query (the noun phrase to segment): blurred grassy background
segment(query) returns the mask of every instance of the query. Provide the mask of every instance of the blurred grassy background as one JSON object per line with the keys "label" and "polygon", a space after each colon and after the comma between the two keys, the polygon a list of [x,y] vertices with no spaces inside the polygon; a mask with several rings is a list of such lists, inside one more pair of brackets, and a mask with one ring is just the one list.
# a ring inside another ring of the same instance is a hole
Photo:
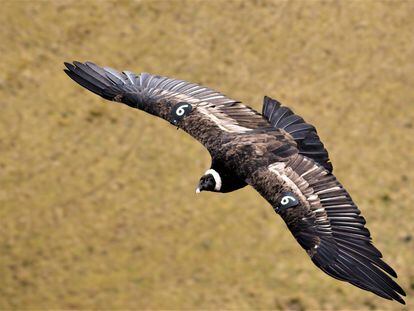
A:
{"label": "blurred grassy background", "polygon": [[106,1],[3,1],[0,16],[0,245],[0,309],[91,308],[202,309],[402,309],[399,305],[330,278],[316,268],[266,202],[250,188],[225,195],[205,193],[196,197],[194,190],[200,176],[210,165],[208,153],[195,140],[161,120],[132,109],[104,101],[77,86],[64,75],[62,61],[90,60],[102,65],[139,72],[145,71],[189,80],[217,89],[260,110],[263,94],[275,97],[315,124],[331,155],[335,173],[352,194],[367,219],[374,241],[400,276],[399,282],[408,292],[406,311],[413,305],[414,277],[413,256],[414,206],[414,153],[414,2],[351,1],[347,2],[251,1],[116,2]]}

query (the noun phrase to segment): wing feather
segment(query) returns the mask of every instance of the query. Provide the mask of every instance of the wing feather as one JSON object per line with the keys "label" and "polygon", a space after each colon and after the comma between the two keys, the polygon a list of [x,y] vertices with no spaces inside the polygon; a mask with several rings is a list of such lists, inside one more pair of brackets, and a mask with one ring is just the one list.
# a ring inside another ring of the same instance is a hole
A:
{"label": "wing feather", "polygon": [[[120,72],[109,67],[101,67],[91,62],[80,63],[75,61],[73,64],[65,63],[68,76],[85,88],[107,99],[125,103],[129,106],[143,110],[171,122],[169,111],[177,102],[188,102],[193,106],[193,115],[197,114],[199,123],[204,119],[204,126],[208,125],[216,128],[225,133],[247,133],[251,131],[270,127],[270,123],[254,110],[218,92],[194,83],[143,73],[137,75],[129,71]],[[177,124],[196,138],[200,140],[197,134],[186,128],[184,124]]]}
{"label": "wing feather", "polygon": [[[381,252],[373,245],[369,230],[365,226],[366,221],[360,214],[359,210],[348,193],[330,172],[312,160],[299,154],[292,156],[285,162],[278,162],[256,171],[249,180],[250,184],[264,196],[284,220],[298,242],[307,252],[313,262],[322,270],[333,277],[374,293],[384,298],[395,300],[401,303],[405,303],[401,296],[405,296],[405,292],[391,277],[397,277],[396,273],[388,264],[383,261]],[[285,209],[279,209],[282,196],[286,192],[292,192],[301,203],[296,206]]]}

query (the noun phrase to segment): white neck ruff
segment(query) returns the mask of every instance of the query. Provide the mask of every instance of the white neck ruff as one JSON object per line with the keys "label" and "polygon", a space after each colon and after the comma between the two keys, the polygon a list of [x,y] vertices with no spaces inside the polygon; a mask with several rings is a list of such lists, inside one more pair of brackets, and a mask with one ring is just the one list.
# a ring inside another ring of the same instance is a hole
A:
{"label": "white neck ruff", "polygon": [[220,176],[218,172],[213,169],[210,169],[205,172],[205,175],[211,174],[213,177],[215,181],[215,186],[214,190],[216,191],[220,191],[222,185],[222,181]]}

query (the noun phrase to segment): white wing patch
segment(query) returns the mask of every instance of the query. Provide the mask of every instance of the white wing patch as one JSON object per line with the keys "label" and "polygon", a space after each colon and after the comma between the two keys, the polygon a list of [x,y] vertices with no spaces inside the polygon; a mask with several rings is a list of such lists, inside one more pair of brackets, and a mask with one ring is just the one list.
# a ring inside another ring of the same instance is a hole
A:
{"label": "white wing patch", "polygon": [[[277,162],[268,166],[268,169],[272,172],[277,175],[278,179],[284,182],[294,193],[303,195],[301,189],[292,180],[288,175],[296,174],[295,173],[290,167],[286,167],[286,164],[282,162]],[[304,200],[307,197],[303,197]]]}
{"label": "white wing patch", "polygon": [[[307,202],[310,209],[314,212],[321,212],[325,210],[320,208],[320,204],[315,204],[319,202],[319,195],[325,191],[314,192],[313,188],[309,184],[305,177],[317,170],[321,170],[320,173],[321,175],[325,175],[326,173],[322,168],[313,163],[307,158],[303,158],[303,161],[305,161],[305,165],[310,166],[300,175],[291,168],[292,167],[286,165],[286,163],[282,162],[277,162],[272,164],[268,166],[268,169],[277,176],[278,180],[284,183],[296,194],[300,197],[302,201]],[[333,191],[340,187],[335,187],[328,189],[331,191]],[[326,218],[326,215],[317,216],[321,217]]]}
{"label": "white wing patch", "polygon": [[[162,90],[156,95],[161,95],[165,99],[174,97],[180,101],[188,102],[192,104],[194,109],[198,111],[218,126],[222,130],[231,133],[245,133],[253,130],[239,125],[236,120],[228,116],[212,104],[206,101],[210,100],[226,98],[222,95],[213,94],[209,97],[203,98],[203,101],[197,98],[190,95],[177,93],[173,91]],[[248,114],[254,115],[255,113],[251,111],[246,107],[245,111]],[[151,90],[152,94],[156,94],[157,90]],[[239,106],[245,107],[244,105],[239,104]]]}
{"label": "white wing patch", "polygon": [[[165,77],[151,75],[143,72],[135,81],[139,81],[139,86],[144,87],[151,96],[167,99],[173,98],[176,100],[190,103],[196,111],[200,112],[203,116],[211,121],[223,131],[231,133],[244,133],[254,130],[240,124],[236,119],[232,117],[232,114],[237,115],[243,114],[246,117],[257,115],[254,111],[232,99],[231,99],[220,93],[197,84],[187,82],[182,80],[178,80]],[[135,80],[128,76],[131,82]]]}
{"label": "white wing patch", "polygon": [[197,110],[201,113],[207,117],[213,122],[222,130],[231,133],[245,133],[253,130],[242,126],[237,124],[236,120],[230,118],[225,114],[219,111],[218,109],[214,108],[207,109],[208,106],[204,103],[199,104],[201,105],[197,105]]}

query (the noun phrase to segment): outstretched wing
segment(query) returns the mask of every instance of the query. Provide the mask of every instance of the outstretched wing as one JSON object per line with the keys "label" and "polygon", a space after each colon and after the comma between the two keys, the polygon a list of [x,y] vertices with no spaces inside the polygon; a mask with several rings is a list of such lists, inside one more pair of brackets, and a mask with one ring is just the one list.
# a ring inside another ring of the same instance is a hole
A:
{"label": "outstretched wing", "polygon": [[296,239],[317,266],[331,276],[337,279],[348,282],[356,286],[390,300],[394,299],[404,304],[404,300],[399,295],[406,295],[403,290],[389,275],[396,277],[395,271],[381,259],[383,255],[372,244],[370,233],[365,226],[365,220],[347,192],[332,174],[309,158],[296,154],[284,162],[278,162],[257,170],[248,181],[273,207],[277,213],[281,216]]}
{"label": "outstretched wing", "polygon": [[65,63],[68,76],[85,88],[106,99],[124,103],[130,106],[160,117],[183,129],[204,144],[208,144],[208,140],[215,139],[217,134],[230,133],[247,133],[259,128],[269,128],[270,124],[258,113],[252,109],[211,89],[189,82],[143,73],[137,75],[129,71],[119,72],[110,68],[102,68],[91,62],[80,63],[74,61],[73,64]]}

